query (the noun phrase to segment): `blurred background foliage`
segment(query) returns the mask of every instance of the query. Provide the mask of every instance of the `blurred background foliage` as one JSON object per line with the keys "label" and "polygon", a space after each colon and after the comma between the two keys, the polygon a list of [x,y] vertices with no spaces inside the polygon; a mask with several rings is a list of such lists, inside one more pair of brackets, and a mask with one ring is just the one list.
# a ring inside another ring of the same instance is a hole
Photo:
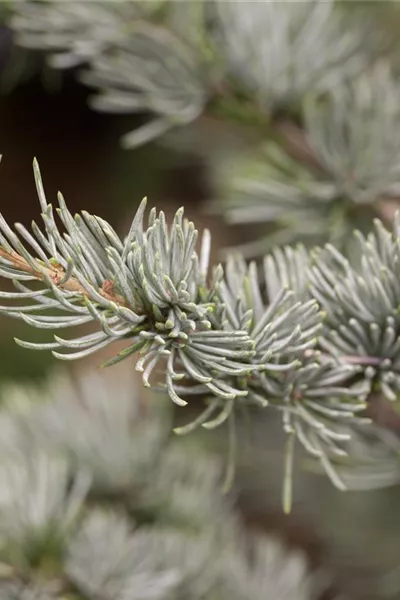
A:
{"label": "blurred background foliage", "polygon": [[[223,257],[226,248],[237,247],[256,258],[275,244],[302,242],[310,246],[330,241],[350,254],[353,250],[351,233],[354,227],[369,232],[374,216],[391,223],[400,195],[400,4],[396,2],[226,2],[222,0],[188,1],[6,1],[0,2],[0,91],[1,211],[8,222],[20,221],[26,225],[38,214],[31,166],[33,155],[39,159],[48,199],[61,189],[72,212],[84,209],[103,216],[122,232],[144,195],[170,217],[181,204],[198,229],[208,226],[213,234],[214,260]],[[304,552],[312,571],[327,570],[335,583],[323,588],[318,597],[372,600],[400,597],[399,547],[400,531],[398,465],[386,464],[386,471],[357,473],[360,491],[341,495],[301,457],[296,477],[296,496],[292,514],[283,518],[280,509],[282,437],[273,419],[256,414],[239,435],[242,446],[234,498],[248,528],[276,534],[289,545]],[[7,387],[15,382],[40,385],[53,366],[53,359],[45,353],[28,352],[13,343],[12,337],[25,338],[27,326],[15,320],[0,320],[0,379]],[[197,441],[218,453],[224,453],[225,440],[208,433]],[[362,491],[365,478],[384,481],[385,489]],[[63,597],[60,590],[36,596],[26,594],[26,599]],[[24,598],[22,590],[6,588],[4,598]],[[248,598],[273,597],[263,585]],[[29,340],[43,341],[46,332],[29,331]],[[2,396],[14,399],[24,394],[8,387]],[[382,429],[373,444],[378,456],[380,451],[379,435],[390,435]],[[85,371],[95,366],[87,359],[79,366]],[[197,512],[201,515],[207,499],[198,500]],[[57,398],[65,382],[51,392]],[[362,456],[364,439],[357,441]],[[72,377],[81,377],[74,367]]]}
{"label": "blurred background foliage", "polygon": [[312,566],[306,553],[278,536],[244,528],[238,512],[234,510],[234,497],[222,497],[220,491],[220,462],[192,439],[182,446],[171,433],[170,405],[157,398],[139,393],[132,370],[117,368],[104,377],[90,370],[72,379],[59,371],[38,391],[15,384],[4,389],[0,421],[2,458],[0,462],[0,550],[2,561],[0,592],[3,599],[93,600],[198,599],[213,600],[279,598],[308,600],[334,589],[328,570],[320,564]]}

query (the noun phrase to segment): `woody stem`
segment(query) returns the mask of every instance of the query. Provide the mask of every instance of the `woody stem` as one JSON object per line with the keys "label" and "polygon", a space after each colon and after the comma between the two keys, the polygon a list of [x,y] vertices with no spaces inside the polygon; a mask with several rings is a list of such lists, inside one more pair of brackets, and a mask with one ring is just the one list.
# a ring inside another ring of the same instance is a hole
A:
{"label": "woody stem", "polygon": [[[0,257],[10,262],[14,268],[20,271],[31,275],[40,281],[45,280],[44,275],[46,275],[52,280],[54,284],[64,290],[78,293],[83,296],[90,297],[90,294],[86,291],[75,277],[71,276],[63,283],[58,283],[65,275],[65,270],[61,267],[57,267],[51,268],[38,263],[38,268],[36,269],[29,264],[23,257],[16,252],[6,250],[0,246]],[[124,298],[118,294],[106,290],[102,287],[97,290],[99,294],[108,300],[122,306],[126,305]]]}

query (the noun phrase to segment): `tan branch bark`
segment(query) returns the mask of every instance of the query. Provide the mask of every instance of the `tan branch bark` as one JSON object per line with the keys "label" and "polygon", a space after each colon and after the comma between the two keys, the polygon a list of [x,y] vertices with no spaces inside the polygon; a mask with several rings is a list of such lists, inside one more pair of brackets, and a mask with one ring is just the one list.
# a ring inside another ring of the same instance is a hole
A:
{"label": "tan branch bark", "polygon": [[273,131],[280,134],[283,138],[283,143],[288,154],[293,158],[300,161],[306,166],[314,170],[325,172],[325,168],[310,146],[306,138],[304,131],[294,123],[287,119],[279,119],[273,125]]}
{"label": "tan branch bark", "polygon": [[[59,288],[68,291],[78,293],[86,297],[90,296],[86,290],[82,286],[76,278],[71,277],[64,283],[60,283],[65,275],[65,270],[61,267],[50,268],[42,265],[36,270],[21,256],[15,251],[9,252],[0,246],[0,256],[11,262],[12,266],[19,271],[29,274],[33,276],[40,281],[44,280],[43,274],[45,273]],[[122,306],[126,305],[124,298],[120,295],[113,292],[112,287],[112,282],[105,280],[101,288],[97,289],[98,293],[108,300]]]}

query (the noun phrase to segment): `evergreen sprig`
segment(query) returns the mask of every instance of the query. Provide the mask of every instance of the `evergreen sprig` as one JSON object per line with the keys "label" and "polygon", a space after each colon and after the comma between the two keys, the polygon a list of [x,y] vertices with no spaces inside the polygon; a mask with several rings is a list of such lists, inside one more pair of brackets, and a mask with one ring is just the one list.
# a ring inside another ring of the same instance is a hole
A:
{"label": "evergreen sprig", "polygon": [[[229,223],[265,223],[267,236],[238,249],[248,256],[261,255],[275,245],[306,242],[308,246],[330,242],[349,253],[354,249],[348,241],[355,226],[367,233],[375,216],[389,223],[393,215],[392,200],[399,190],[397,82],[394,44],[372,13],[346,10],[346,3],[333,0],[298,2],[227,2],[216,0],[189,2],[97,0],[89,3],[25,0],[9,7],[7,22],[19,47],[41,49],[54,69],[80,66],[78,79],[96,91],[89,104],[97,111],[145,115],[145,122],[123,137],[123,146],[133,148],[175,132],[175,139],[187,134],[191,154],[200,152],[199,130],[205,132],[200,116],[213,116],[234,132],[238,121],[247,132],[263,136],[261,148],[247,157],[236,157],[231,172],[218,173],[222,184],[216,205]],[[221,171],[215,148],[223,149],[224,158],[232,152],[230,140],[210,145],[208,135],[203,153],[212,169]],[[295,158],[287,151],[293,127],[300,138]],[[310,156],[314,169],[308,169]],[[170,145],[177,147],[173,137]]]}
{"label": "evergreen sprig", "polygon": [[[134,114],[139,112],[154,115],[147,123],[124,136],[122,142],[125,147],[131,148],[139,146],[160,136],[175,126],[187,124],[197,118],[203,111],[212,91],[212,78],[208,76],[206,66],[206,47],[192,42],[198,37],[197,26],[202,26],[198,16],[199,11],[180,7],[180,11],[164,2],[127,1],[117,2],[103,0],[84,4],[51,2],[40,3],[28,1],[19,3],[10,21],[10,26],[16,33],[16,43],[23,47],[40,49],[48,53],[50,66],[59,69],[87,65],[78,77],[82,82],[99,92],[89,102],[94,109],[104,112]],[[194,35],[189,44],[188,33],[197,30]]]}
{"label": "evergreen sprig", "polygon": [[230,3],[216,0],[221,30],[221,54],[225,55],[230,73],[234,76],[239,87],[244,88],[255,101],[261,111],[267,114],[282,108],[295,109],[304,97],[311,92],[318,93],[334,88],[339,83],[359,73],[368,64],[362,26],[350,28],[348,16],[337,9],[336,3],[329,0],[325,2],[318,1],[290,3],[268,3],[247,1]]}
{"label": "evergreen sprig", "polygon": [[136,27],[131,27],[130,36],[117,43],[107,52],[103,52],[91,61],[90,68],[81,74],[80,80],[87,85],[101,92],[91,100],[91,106],[100,112],[117,113],[152,113],[156,116],[143,126],[125,135],[122,140],[123,146],[129,148],[137,147],[162,135],[173,127],[185,125],[196,119],[203,111],[211,93],[205,74],[205,66],[188,45],[172,32],[151,24],[139,22]]}
{"label": "evergreen sprig", "polygon": [[12,9],[11,26],[16,32],[16,43],[23,47],[33,49],[43,49],[50,53],[49,61],[52,66],[62,68],[74,67],[86,62],[108,48],[121,37],[122,23],[130,19],[138,19],[145,14],[146,2],[104,2],[96,0],[90,4],[50,2],[32,2],[23,0]]}
{"label": "evergreen sprig", "polygon": [[304,106],[305,118],[305,133],[311,148],[337,189],[337,196],[350,199],[354,205],[368,206],[376,204],[379,199],[390,197],[395,198],[399,196],[400,167],[398,159],[399,145],[397,132],[400,126],[400,113],[398,104],[399,84],[388,61],[381,60],[352,81],[330,89],[326,96],[309,98]]}
{"label": "evergreen sprig", "polygon": [[[239,248],[249,256],[259,255],[276,244],[304,242],[310,247],[329,242],[349,254],[355,251],[352,232],[355,227],[367,234],[375,217],[379,217],[389,224],[393,216],[391,204],[396,203],[399,193],[400,174],[398,156],[398,143],[399,111],[398,104],[399,84],[389,63],[383,59],[354,79],[333,87],[323,94],[308,96],[303,103],[304,128],[297,131],[303,145],[303,160],[293,156],[278,141],[267,140],[246,156],[235,157],[228,167],[220,176],[223,199],[215,204],[217,211],[221,212],[229,223],[266,223],[266,236]],[[313,161],[306,161],[309,154]]]}
{"label": "evergreen sprig", "polygon": [[[230,575],[229,580],[231,587],[230,592],[233,598],[241,597],[245,593],[245,589],[250,590],[250,598],[265,599],[265,589],[272,587],[271,582],[263,568],[258,568],[263,564],[268,564],[272,565],[279,560],[279,553],[285,551],[283,547],[279,550],[279,542],[277,539],[277,547],[273,555],[263,537],[258,537],[254,542],[251,560],[248,564],[240,561],[239,556],[233,556],[227,563],[226,568]],[[286,588],[285,578],[298,582],[295,599],[304,600],[309,596],[309,583],[301,575],[303,568],[301,555],[298,555],[298,561],[293,561],[288,568],[289,570],[281,573],[283,579],[276,578],[274,582],[274,587],[271,593],[273,597],[279,597],[282,589]],[[321,591],[325,585],[321,584]],[[288,598],[292,598],[291,594]]]}
{"label": "evergreen sprig", "polygon": [[[234,130],[238,122],[248,131],[265,138],[259,151],[246,158],[238,157],[230,173],[222,173],[222,188],[218,193],[217,209],[230,222],[265,222],[268,236],[239,249],[249,255],[261,255],[275,245],[305,241],[311,247],[328,241],[349,252],[354,248],[347,243],[355,227],[368,231],[375,216],[390,222],[393,212],[387,198],[394,198],[399,190],[397,81],[396,76],[396,54],[391,37],[373,13],[352,11],[342,1],[308,0],[304,2],[226,2],[219,0],[202,0],[191,2],[97,0],[90,3],[24,0],[9,7],[6,18],[18,46],[43,50],[53,68],[80,67],[78,79],[96,91],[89,101],[94,109],[111,113],[142,114],[146,121],[123,137],[123,146],[133,148],[165,136],[172,131],[189,137],[190,154],[200,153],[199,130],[203,132],[201,116],[222,118],[222,126]],[[220,170],[220,158],[207,137],[205,155],[212,169]],[[287,151],[294,126],[301,139],[295,160]],[[228,139],[215,145],[229,156],[233,149]],[[302,163],[304,154],[320,167],[310,172]],[[281,131],[282,119],[288,127],[276,143],[276,130]]]}
{"label": "evergreen sprig", "polygon": [[246,154],[229,161],[219,176],[222,190],[222,199],[218,202],[213,203],[213,209],[223,215],[228,224],[233,225],[241,224],[252,225],[259,223],[265,223],[266,235],[235,247],[248,257],[260,256],[277,245],[294,244],[301,242],[310,247],[328,241],[342,245],[352,231],[352,219],[343,218],[343,213],[346,209],[335,184],[326,174],[315,173],[292,157],[276,142],[269,140]]}
{"label": "evergreen sprig", "polygon": [[371,20],[359,19],[356,26],[350,25],[348,14],[334,1],[309,0],[301,3],[265,3],[243,2],[227,3],[219,0],[171,3],[164,0],[156,2],[103,0],[87,3],[25,0],[12,7],[8,23],[19,46],[44,50],[52,67],[61,69],[86,65],[84,72],[79,75],[81,81],[99,92],[90,102],[94,109],[114,113],[148,113],[152,116],[147,123],[123,137],[124,147],[133,148],[160,137],[173,127],[189,124],[216,104],[236,104],[237,94],[245,96],[264,117],[281,108],[296,112],[307,94],[328,91],[362,71],[375,52],[370,52],[366,38],[372,46]]}
{"label": "evergreen sprig", "polygon": [[399,213],[396,214],[392,232],[386,230],[380,221],[376,220],[374,230],[366,237],[359,233],[357,235],[359,260],[351,263],[333,247],[329,245],[319,253],[311,270],[311,278],[313,294],[326,311],[325,331],[321,339],[322,347],[332,355],[345,356],[347,361],[357,364],[365,380],[370,382],[371,389],[380,390],[390,401],[396,401],[400,386],[400,343],[399,339],[400,325],[398,310],[400,300],[399,273],[400,256],[399,251]]}
{"label": "evergreen sprig", "polygon": [[[56,331],[93,322],[99,331],[67,338],[55,333],[54,342],[38,343],[16,341],[25,348],[50,351],[61,360],[76,360],[94,353],[118,340],[125,341],[128,346],[104,364],[111,365],[140,352],[136,365],[145,386],[150,388],[150,376],[161,366],[158,381],[176,405],[185,406],[193,395],[206,398],[206,406],[195,420],[174,430],[181,435],[201,426],[211,430],[229,421],[232,460],[227,484],[232,477],[235,446],[235,416],[237,407],[272,407],[282,412],[284,430],[288,434],[285,499],[286,510],[290,505],[290,486],[295,436],[311,455],[317,457],[334,483],[343,490],[346,486],[336,474],[334,462],[348,457],[351,438],[348,426],[363,423],[369,393],[378,391],[395,401],[399,387],[398,360],[398,220],[391,234],[379,222],[368,240],[359,235],[360,249],[364,255],[360,267],[353,265],[331,246],[308,255],[304,248],[278,250],[264,258],[264,271],[259,273],[256,263],[247,264],[241,256],[231,256],[225,265],[209,271],[210,233],[206,230],[202,236],[199,255],[196,249],[198,232],[179,210],[168,228],[163,212],[150,211],[147,228],[144,223],[145,201],[141,203],[126,237],[121,239],[106,221],[85,212],[73,217],[59,194],[57,213],[65,231],[57,224],[52,205],[47,203],[37,163],[33,163],[44,228],[32,223],[32,233],[17,223],[14,232],[0,216],[0,275],[12,280],[17,292],[0,292],[12,304],[0,306],[0,313],[22,319],[31,326]],[[102,447],[102,439],[86,434],[75,439],[58,431],[57,438],[74,452],[93,454],[92,447],[105,459],[98,464],[99,476],[114,463],[113,476],[122,487],[128,483],[123,475],[133,469],[111,448]],[[122,419],[120,437],[129,448],[129,433]],[[150,449],[156,438],[150,437],[142,442]],[[135,466],[140,470],[143,457],[137,456]],[[64,422],[70,422],[67,410]]]}
{"label": "evergreen sprig", "polygon": [[[280,540],[264,536],[255,537],[244,531],[226,498],[221,498],[219,486],[219,466],[215,458],[203,455],[198,446],[184,449],[166,437],[166,408],[148,398],[144,407],[138,396],[133,373],[108,371],[108,376],[90,372],[73,380],[66,376],[51,377],[44,388],[15,386],[2,389],[2,405],[0,410],[1,478],[0,519],[0,551],[1,555],[0,594],[4,600],[146,600],[189,600],[260,599],[270,591],[276,599],[295,598],[300,585],[306,599],[316,599],[319,578],[312,573],[302,552],[290,552]],[[120,457],[120,471],[125,470],[124,483],[112,472],[117,467],[111,462],[105,464],[95,445],[74,444],[81,426],[91,440],[101,438]],[[164,487],[160,503],[159,475],[179,486]],[[121,423],[131,431],[129,447],[121,433]],[[143,440],[157,436],[157,443],[142,449]],[[246,556],[254,548],[257,558],[254,564]],[[14,436],[8,436],[11,423]],[[78,488],[75,483],[83,472]]]}

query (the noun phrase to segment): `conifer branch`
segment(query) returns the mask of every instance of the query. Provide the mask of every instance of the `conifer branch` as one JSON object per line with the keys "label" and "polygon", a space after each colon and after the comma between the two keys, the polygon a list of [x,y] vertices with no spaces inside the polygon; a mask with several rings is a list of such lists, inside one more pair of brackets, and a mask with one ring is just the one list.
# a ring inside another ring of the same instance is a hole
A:
{"label": "conifer branch", "polygon": [[[22,319],[31,326],[55,331],[91,322],[97,324],[98,332],[66,339],[57,332],[53,342],[37,343],[15,340],[26,349],[51,350],[57,359],[76,360],[96,352],[118,340],[127,341],[127,347],[105,363],[109,366],[136,354],[136,367],[146,388],[162,363],[157,383],[178,406],[186,406],[192,396],[201,396],[207,403],[197,419],[174,430],[184,435],[199,427],[214,429],[228,422],[233,440],[235,414],[240,406],[270,407],[281,412],[283,431],[296,438],[321,464],[337,488],[346,489],[334,465],[350,458],[351,428],[371,422],[365,415],[371,393],[378,391],[394,402],[400,389],[398,333],[400,326],[397,308],[400,298],[398,275],[398,216],[391,234],[377,220],[374,232],[366,239],[358,233],[357,240],[363,255],[361,266],[353,265],[331,245],[308,253],[303,247],[278,249],[264,257],[262,270],[239,255],[229,256],[224,267],[209,268],[211,233],[205,231],[197,254],[198,232],[179,210],[168,228],[164,214],[151,209],[147,228],[144,223],[145,201],[141,203],[127,235],[122,240],[106,221],[85,212],[73,217],[59,193],[57,211],[64,229],[61,233],[51,205],[47,203],[37,162],[33,163],[44,228],[44,232],[33,222],[32,233],[17,223],[15,233],[0,216],[0,276],[12,279],[17,292],[0,292],[10,305],[0,306],[0,313]],[[29,282],[41,282],[43,290],[29,287]],[[291,491],[290,479],[286,480],[286,490]],[[15,300],[32,303],[14,305]],[[288,493],[284,504],[291,506]]]}
{"label": "conifer branch", "polygon": [[289,113],[296,112],[307,95],[328,91],[364,70],[371,54],[365,40],[374,37],[369,19],[358,20],[357,27],[349,27],[349,20],[332,0],[321,2],[281,3],[227,2],[219,0],[204,0],[185,6],[171,2],[121,1],[93,1],[82,6],[77,3],[61,3],[51,0],[40,2],[21,0],[12,8],[8,23],[15,36],[16,43],[24,48],[41,49],[46,53],[51,67],[61,69],[86,66],[77,77],[97,92],[89,103],[96,110],[119,114],[150,113],[150,121],[124,136],[122,143],[127,148],[136,147],[161,137],[172,128],[188,125],[210,109],[210,105],[221,100],[224,106],[234,105],[237,94],[250,100],[259,119],[268,120],[275,111],[283,109]]}
{"label": "conifer branch", "polygon": [[[129,371],[103,373],[89,372],[73,381],[64,374],[50,377],[44,388],[14,386],[1,390],[3,403],[0,409],[0,444],[2,459],[0,467],[0,529],[2,544],[2,571],[0,581],[0,597],[4,600],[61,600],[67,598],[94,600],[157,599],[220,600],[259,600],[268,593],[277,600],[294,595],[308,600],[319,587],[319,578],[308,568],[303,552],[293,552],[280,541],[265,535],[250,535],[243,531],[233,507],[220,493],[221,468],[217,460],[196,448],[183,448],[168,436],[169,413],[163,403],[148,396],[149,412],[145,419],[141,416],[134,378]],[[249,561],[247,549],[255,550],[256,562]],[[286,576],[289,564],[292,576]]]}

